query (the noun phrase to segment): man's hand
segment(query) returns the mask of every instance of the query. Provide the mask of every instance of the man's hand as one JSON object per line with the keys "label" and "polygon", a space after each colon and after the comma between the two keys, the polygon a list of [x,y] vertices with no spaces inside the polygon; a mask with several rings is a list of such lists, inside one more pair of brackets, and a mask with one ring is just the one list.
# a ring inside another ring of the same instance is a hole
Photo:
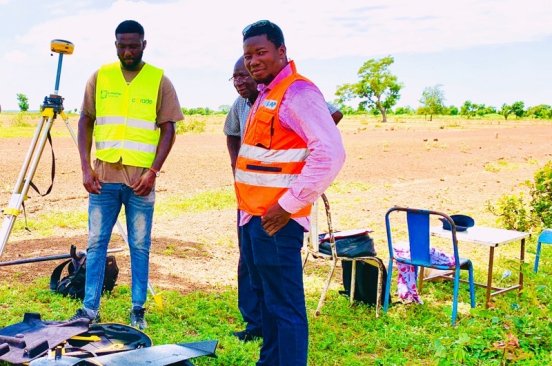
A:
{"label": "man's hand", "polygon": [[277,203],[270,207],[269,207],[265,215],[261,217],[261,223],[264,229],[270,237],[272,236],[289,222],[291,214],[283,209],[278,203]]}
{"label": "man's hand", "polygon": [[148,169],[140,178],[139,180],[134,183],[131,187],[136,195],[141,196],[145,196],[149,194],[153,188],[155,181],[156,176],[152,171]]}
{"label": "man's hand", "polygon": [[97,175],[93,169],[89,168],[90,169],[84,169],[83,172],[83,184],[86,190],[90,193],[94,194],[98,194],[100,193],[101,185]]}

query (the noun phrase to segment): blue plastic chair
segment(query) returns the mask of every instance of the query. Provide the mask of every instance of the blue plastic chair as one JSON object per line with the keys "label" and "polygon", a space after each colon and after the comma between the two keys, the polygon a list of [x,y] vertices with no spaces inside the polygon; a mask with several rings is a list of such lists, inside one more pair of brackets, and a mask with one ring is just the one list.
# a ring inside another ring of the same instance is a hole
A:
{"label": "blue plastic chair", "polygon": [[[418,267],[424,267],[433,268],[441,270],[454,270],[454,275],[453,280],[454,284],[451,323],[454,326],[456,322],[457,314],[458,291],[460,279],[460,269],[467,269],[469,272],[469,284],[471,307],[475,308],[475,295],[473,275],[473,267],[470,259],[460,258],[458,252],[458,244],[456,236],[456,226],[451,218],[447,215],[443,213],[435,211],[402,207],[396,207],[389,209],[385,216],[385,220],[389,253],[389,262],[384,300],[384,312],[388,310],[391,286],[391,282],[393,271],[393,259],[397,262],[415,266],[416,274],[418,273]],[[430,226],[430,220],[432,216],[441,218],[445,220],[450,224],[451,230],[451,240],[454,257],[456,265],[450,266],[432,264],[430,256],[431,241]],[[405,212],[406,218],[408,237],[408,244],[410,248],[410,259],[395,256],[393,237],[391,228],[390,215],[395,212]]]}
{"label": "blue plastic chair", "polygon": [[538,272],[539,260],[540,260],[541,244],[552,244],[552,229],[544,229],[539,236],[538,241],[534,266],[534,273]]}

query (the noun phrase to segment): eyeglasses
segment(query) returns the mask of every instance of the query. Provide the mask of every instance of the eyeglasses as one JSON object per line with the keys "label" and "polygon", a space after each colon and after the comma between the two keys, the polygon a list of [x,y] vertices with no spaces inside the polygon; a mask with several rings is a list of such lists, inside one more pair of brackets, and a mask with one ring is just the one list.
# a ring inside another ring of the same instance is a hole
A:
{"label": "eyeglasses", "polygon": [[230,82],[237,83],[242,82],[246,82],[250,76],[249,74],[239,74],[235,75],[230,78],[229,79]]}
{"label": "eyeglasses", "polygon": [[268,20],[260,20],[258,21],[253,23],[245,27],[242,32],[242,35],[245,36],[247,32],[254,28],[258,28],[266,26],[271,26],[269,27],[274,28],[274,24],[272,23]]}

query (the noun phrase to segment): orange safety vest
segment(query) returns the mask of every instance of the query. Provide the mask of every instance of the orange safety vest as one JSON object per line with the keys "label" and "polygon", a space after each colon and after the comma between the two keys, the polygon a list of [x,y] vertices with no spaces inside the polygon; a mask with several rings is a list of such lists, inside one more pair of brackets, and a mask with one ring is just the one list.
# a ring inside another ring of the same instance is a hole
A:
{"label": "orange safety vest", "polygon": [[[291,61],[292,74],[285,78],[271,90],[256,111],[249,115],[244,136],[237,160],[235,174],[235,186],[239,209],[255,216],[261,216],[265,214],[268,208],[275,204],[278,200],[289,188],[301,173],[308,155],[307,143],[293,131],[282,127],[279,117],[279,110],[284,94],[291,84],[298,80],[309,80],[297,73],[293,61]],[[312,204],[307,206],[290,216],[294,218],[309,216]]]}

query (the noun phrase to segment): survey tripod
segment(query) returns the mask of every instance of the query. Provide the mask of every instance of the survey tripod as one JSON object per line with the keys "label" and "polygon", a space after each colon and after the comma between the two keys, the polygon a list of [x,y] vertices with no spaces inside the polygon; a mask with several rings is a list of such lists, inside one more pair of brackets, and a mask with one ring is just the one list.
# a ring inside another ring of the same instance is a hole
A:
{"label": "survey tripod", "polygon": [[[77,138],[73,130],[68,121],[68,117],[64,112],[63,99],[58,93],[63,59],[64,55],[71,55],[74,50],[74,44],[68,41],[59,39],[53,39],[50,45],[51,51],[59,54],[55,84],[54,93],[45,97],[41,110],[41,119],[38,123],[33,136],[15,185],[9,202],[7,207],[3,209],[4,218],[0,232],[0,258],[11,233],[17,216],[22,213],[22,209],[38,165],[46,143],[50,137],[50,131],[58,115],[61,116],[75,144],[78,145]],[[162,301],[159,295],[156,295],[150,283],[148,281],[148,288],[157,306],[162,307]],[[117,219],[117,228],[128,246],[128,237],[125,230]]]}

